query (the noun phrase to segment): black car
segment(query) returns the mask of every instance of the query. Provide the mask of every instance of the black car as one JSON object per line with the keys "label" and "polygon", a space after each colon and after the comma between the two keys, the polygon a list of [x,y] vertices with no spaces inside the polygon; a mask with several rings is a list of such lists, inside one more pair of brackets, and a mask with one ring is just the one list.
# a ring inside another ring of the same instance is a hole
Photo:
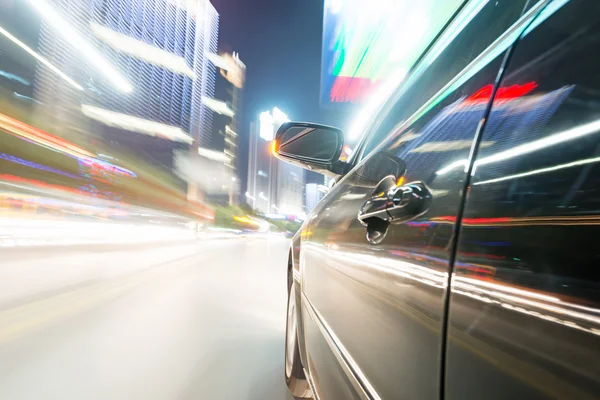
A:
{"label": "black car", "polygon": [[275,151],[279,158],[332,176],[337,182],[313,211],[293,239],[288,262],[288,311],[284,378],[296,398],[345,399],[591,399],[600,397],[600,104],[600,2],[596,0],[492,0],[467,3],[460,9],[372,120],[351,160],[339,161],[344,137],[339,129],[308,123],[285,123],[277,133]]}

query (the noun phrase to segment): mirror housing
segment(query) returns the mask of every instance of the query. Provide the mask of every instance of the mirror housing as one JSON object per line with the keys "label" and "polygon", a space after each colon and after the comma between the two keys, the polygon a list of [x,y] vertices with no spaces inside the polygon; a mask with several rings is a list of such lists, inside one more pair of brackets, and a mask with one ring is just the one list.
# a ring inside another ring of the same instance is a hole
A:
{"label": "mirror housing", "polygon": [[348,169],[346,163],[339,160],[344,145],[343,133],[340,129],[324,125],[300,122],[286,122],[280,126],[276,134],[272,149],[273,154],[280,159],[303,168],[331,176],[337,176],[345,174]]}

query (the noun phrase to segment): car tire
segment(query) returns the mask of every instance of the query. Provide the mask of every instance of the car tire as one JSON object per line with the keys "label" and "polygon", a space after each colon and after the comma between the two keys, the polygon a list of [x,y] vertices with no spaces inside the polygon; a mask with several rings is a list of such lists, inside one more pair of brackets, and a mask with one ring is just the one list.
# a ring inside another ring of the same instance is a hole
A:
{"label": "car tire", "polygon": [[311,399],[313,398],[309,383],[304,373],[304,369],[299,355],[297,331],[297,316],[296,307],[295,288],[293,283],[288,291],[287,313],[286,326],[285,349],[285,362],[284,367],[286,383],[292,395],[297,399]]}

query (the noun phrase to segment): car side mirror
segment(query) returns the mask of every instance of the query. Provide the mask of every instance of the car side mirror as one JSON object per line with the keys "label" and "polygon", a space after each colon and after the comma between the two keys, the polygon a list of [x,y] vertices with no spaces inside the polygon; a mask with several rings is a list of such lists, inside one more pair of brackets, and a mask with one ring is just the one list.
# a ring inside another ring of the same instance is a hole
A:
{"label": "car side mirror", "polygon": [[278,158],[306,169],[332,176],[342,175],[347,171],[346,163],[339,160],[344,143],[343,133],[340,129],[328,126],[310,123],[296,122],[286,122],[279,127],[273,145],[273,153]]}

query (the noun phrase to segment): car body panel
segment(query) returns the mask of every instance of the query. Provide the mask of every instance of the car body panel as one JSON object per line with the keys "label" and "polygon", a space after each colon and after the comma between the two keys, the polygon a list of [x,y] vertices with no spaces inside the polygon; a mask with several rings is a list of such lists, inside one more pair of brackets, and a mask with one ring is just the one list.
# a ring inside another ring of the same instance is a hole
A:
{"label": "car body panel", "polygon": [[[336,184],[314,210],[294,244],[297,269],[302,358],[319,398],[425,399],[596,398],[600,392],[600,323],[598,259],[594,241],[600,213],[600,173],[596,164],[600,161],[598,97],[597,50],[600,46],[599,4],[591,0],[481,2],[484,9],[466,26],[462,43],[460,34],[424,71],[415,70],[416,81],[399,88],[355,153],[355,167]],[[401,158],[408,168],[398,185],[419,181],[432,193],[433,202],[427,211],[407,223],[391,224],[382,243],[370,245],[357,215],[363,203],[374,194],[375,183],[365,180],[366,170],[386,172],[376,156],[381,150]],[[466,51],[451,60],[452,47]]]}
{"label": "car body panel", "polygon": [[[459,69],[455,79],[436,89],[437,95],[421,106],[416,115],[401,125],[403,112],[424,89],[417,83],[392,109],[381,126],[389,131],[383,136],[387,141],[358,165],[334,187],[310,217],[310,235],[303,237],[301,245],[302,273],[302,295],[314,311],[309,313],[303,305],[304,325],[318,324],[334,339],[328,342],[343,353],[345,362],[351,367],[350,379],[358,382],[371,398],[402,398],[439,399],[440,393],[441,365],[446,289],[452,256],[454,225],[461,203],[466,173],[437,174],[438,170],[449,163],[469,156],[474,138],[488,109],[490,96],[473,98],[483,88],[493,86],[510,43],[479,64],[475,74],[468,68]],[[387,151],[406,161],[407,171],[403,178],[404,182],[423,181],[434,196],[433,205],[427,213],[406,224],[391,225],[383,242],[375,247],[365,240],[365,228],[356,218],[363,202],[373,195],[374,185],[361,179],[363,169],[380,170],[383,179],[386,171],[375,164],[377,151]],[[489,35],[487,45],[480,55],[471,55],[476,59],[483,59],[491,50],[490,44],[519,18],[525,2],[506,4],[503,30]],[[312,375],[328,373],[321,370],[339,362],[334,353],[320,354],[321,363],[311,363],[312,354],[323,350],[307,338],[308,369]],[[459,36],[452,50],[460,49],[461,41]],[[316,390],[321,392],[320,379],[315,379]],[[449,69],[457,67],[448,56]],[[473,33],[466,29],[464,38]],[[424,85],[430,84],[426,76]]]}
{"label": "car body panel", "polygon": [[503,87],[535,86],[524,97],[509,99],[498,93],[481,140],[497,143],[479,150],[474,165],[475,169],[465,205],[451,287],[445,397],[449,399],[591,399],[600,397],[600,276],[598,268],[599,255],[597,241],[600,216],[600,120],[598,71],[600,67],[600,4],[596,1],[573,0],[566,3],[517,43],[501,83]]}

